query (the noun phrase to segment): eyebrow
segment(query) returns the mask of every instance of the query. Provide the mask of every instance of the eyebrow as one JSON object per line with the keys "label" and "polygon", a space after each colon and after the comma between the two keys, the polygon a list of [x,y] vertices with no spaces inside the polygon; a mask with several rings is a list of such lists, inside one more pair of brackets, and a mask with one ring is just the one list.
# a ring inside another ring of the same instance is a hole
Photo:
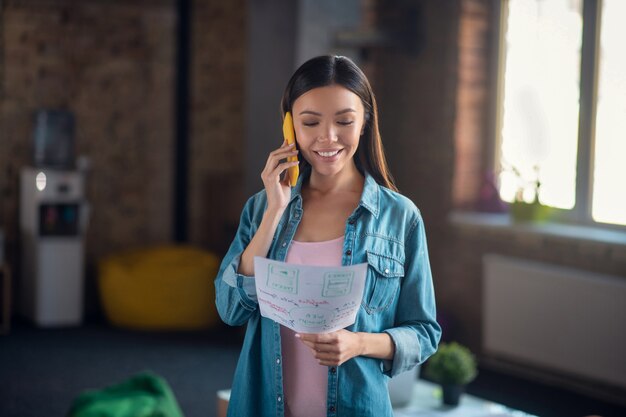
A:
{"label": "eyebrow", "polygon": [[[335,113],[335,115],[340,115],[345,113],[352,112],[356,113],[356,110],[355,110],[351,108],[346,108]],[[298,114],[301,115],[306,114],[310,114],[318,116],[322,116],[322,114],[320,113],[309,110],[305,110]]]}

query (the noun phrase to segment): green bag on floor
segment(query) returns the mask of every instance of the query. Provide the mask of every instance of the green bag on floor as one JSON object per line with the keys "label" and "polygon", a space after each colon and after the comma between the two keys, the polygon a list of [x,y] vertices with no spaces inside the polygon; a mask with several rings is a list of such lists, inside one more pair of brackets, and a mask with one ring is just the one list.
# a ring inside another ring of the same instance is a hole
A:
{"label": "green bag on floor", "polygon": [[87,390],[75,398],[67,417],[184,417],[174,395],[166,381],[162,378],[149,372],[145,372],[134,376],[121,383],[107,387],[101,390]]}

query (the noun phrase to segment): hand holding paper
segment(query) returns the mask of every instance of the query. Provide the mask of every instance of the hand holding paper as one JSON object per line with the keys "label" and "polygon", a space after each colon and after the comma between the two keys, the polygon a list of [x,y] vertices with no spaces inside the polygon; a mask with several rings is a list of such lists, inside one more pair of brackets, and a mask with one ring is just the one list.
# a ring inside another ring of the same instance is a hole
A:
{"label": "hand holding paper", "polygon": [[261,315],[271,319],[297,332],[308,333],[327,333],[342,329],[354,323],[363,295],[367,267],[366,263],[351,266],[333,267],[290,264],[259,257],[254,257],[255,282]]}

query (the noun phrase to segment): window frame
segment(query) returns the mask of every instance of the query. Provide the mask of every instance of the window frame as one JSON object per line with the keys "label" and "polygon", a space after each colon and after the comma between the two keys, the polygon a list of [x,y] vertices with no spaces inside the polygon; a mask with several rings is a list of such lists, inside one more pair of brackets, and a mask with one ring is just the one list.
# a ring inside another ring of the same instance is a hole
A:
{"label": "window frame", "polygon": [[[581,49],[579,96],[579,110],[576,171],[575,200],[573,209],[555,209],[554,222],[566,223],[625,231],[626,226],[595,221],[592,216],[592,209],[595,138],[595,128],[597,105],[600,38],[602,7],[602,0],[582,0],[582,17],[583,21]],[[490,143],[489,158],[494,173],[501,169],[502,128],[503,122],[504,80],[506,38],[509,0],[494,2],[493,25],[494,29],[492,74],[494,74],[492,86],[492,95],[489,124],[492,128]]]}

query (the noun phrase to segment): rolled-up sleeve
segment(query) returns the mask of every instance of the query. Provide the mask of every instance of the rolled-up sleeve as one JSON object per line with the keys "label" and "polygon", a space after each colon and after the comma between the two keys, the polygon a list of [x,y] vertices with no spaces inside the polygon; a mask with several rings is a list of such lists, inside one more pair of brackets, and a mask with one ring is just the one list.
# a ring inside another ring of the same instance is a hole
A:
{"label": "rolled-up sleeve", "polygon": [[405,273],[400,291],[394,327],[384,331],[392,338],[395,348],[394,360],[389,361],[383,361],[382,367],[385,374],[393,376],[411,369],[415,366],[422,363],[436,351],[441,335],[441,328],[436,320],[436,305],[425,231],[420,212],[413,221],[405,242]]}
{"label": "rolled-up sleeve", "polygon": [[255,195],[247,201],[242,212],[238,229],[235,237],[222,261],[218,274],[214,281],[216,297],[216,305],[218,313],[225,323],[234,326],[244,324],[258,307],[256,293],[254,277],[237,273],[242,253],[250,242],[254,230],[253,219]]}

